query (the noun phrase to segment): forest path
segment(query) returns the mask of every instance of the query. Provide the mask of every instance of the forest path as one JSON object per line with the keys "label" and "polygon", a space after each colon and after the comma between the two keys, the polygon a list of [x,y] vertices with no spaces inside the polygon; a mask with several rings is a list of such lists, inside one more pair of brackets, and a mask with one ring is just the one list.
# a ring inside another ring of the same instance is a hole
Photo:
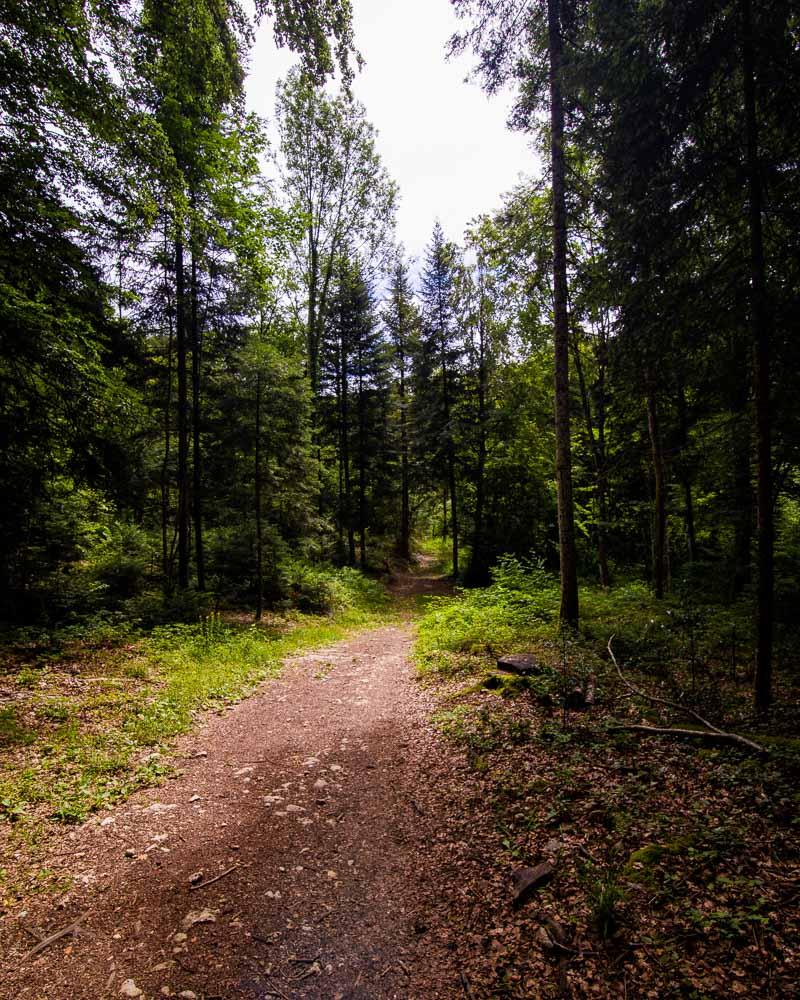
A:
{"label": "forest path", "polygon": [[[465,771],[430,725],[432,702],[414,678],[410,657],[413,636],[410,622],[367,631],[330,647],[293,658],[281,678],[224,714],[208,716],[181,744],[183,772],[162,787],[135,794],[124,805],[67,836],[48,862],[76,880],[61,901],[37,901],[0,930],[0,996],[81,998],[113,996],[228,998],[456,998],[463,992],[447,921],[453,894],[458,894],[465,862],[453,845],[467,846],[451,803],[462,793]],[[393,586],[398,598],[448,591],[441,578],[406,575]],[[52,934],[84,914],[79,935],[65,937],[23,963],[24,953],[35,944],[30,928]]]}

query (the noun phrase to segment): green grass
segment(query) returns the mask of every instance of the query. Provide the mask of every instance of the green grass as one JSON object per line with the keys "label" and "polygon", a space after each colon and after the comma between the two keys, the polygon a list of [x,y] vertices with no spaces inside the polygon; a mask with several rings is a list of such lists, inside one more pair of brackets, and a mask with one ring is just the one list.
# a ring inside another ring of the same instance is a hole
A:
{"label": "green grass", "polygon": [[667,666],[697,674],[699,684],[712,668],[719,673],[729,672],[731,640],[736,627],[735,647],[740,674],[749,661],[751,615],[746,607],[691,604],[679,594],[658,602],[642,581],[621,581],[609,590],[591,584],[582,585],[580,630],[566,634],[559,623],[560,596],[557,579],[535,562],[505,557],[494,570],[490,587],[460,592],[454,597],[431,600],[419,623],[416,657],[421,671],[444,674],[473,673],[487,666],[501,654],[520,651],[535,651],[544,664],[557,669],[566,658],[574,674],[603,673],[607,661],[606,644],[613,634],[615,652],[628,668],[662,675]]}
{"label": "green grass", "polygon": [[[30,667],[19,671],[23,677],[16,706],[0,710],[0,824],[18,849],[44,842],[57,824],[81,823],[92,813],[120,801],[139,788],[161,782],[172,770],[169,751],[175,737],[190,730],[199,712],[225,708],[250,694],[260,683],[278,675],[284,659],[291,653],[336,642],[354,631],[382,623],[393,613],[383,587],[350,571],[336,574],[336,608],[330,615],[293,613],[258,624],[245,624],[213,614],[196,623],[161,626],[144,637],[99,648],[74,643],[64,650],[63,660],[49,662],[47,671],[36,670],[37,686],[29,684]],[[0,897],[14,895],[9,876],[0,873]]]}

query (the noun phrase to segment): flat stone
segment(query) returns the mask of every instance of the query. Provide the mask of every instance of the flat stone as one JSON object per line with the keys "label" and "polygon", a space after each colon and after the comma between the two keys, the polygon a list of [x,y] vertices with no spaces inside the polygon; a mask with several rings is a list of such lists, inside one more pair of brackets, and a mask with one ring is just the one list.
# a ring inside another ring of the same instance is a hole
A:
{"label": "flat stone", "polygon": [[517,870],[514,875],[514,890],[513,905],[516,909],[528,902],[537,889],[541,887],[551,880],[555,870],[552,864],[545,862],[533,868],[525,868]]}
{"label": "flat stone", "polygon": [[545,669],[541,663],[533,654],[520,653],[518,654],[509,654],[498,659],[497,664],[498,669],[508,672],[523,676],[541,675]]}

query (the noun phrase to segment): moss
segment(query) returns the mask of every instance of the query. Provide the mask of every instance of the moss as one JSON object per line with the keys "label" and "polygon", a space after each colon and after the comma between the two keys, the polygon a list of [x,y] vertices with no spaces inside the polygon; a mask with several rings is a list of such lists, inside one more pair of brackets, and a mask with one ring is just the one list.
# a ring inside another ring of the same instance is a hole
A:
{"label": "moss", "polygon": [[692,838],[684,837],[671,842],[663,844],[650,844],[638,849],[630,854],[627,865],[628,869],[638,864],[646,868],[655,867],[666,857],[680,856],[692,846]]}

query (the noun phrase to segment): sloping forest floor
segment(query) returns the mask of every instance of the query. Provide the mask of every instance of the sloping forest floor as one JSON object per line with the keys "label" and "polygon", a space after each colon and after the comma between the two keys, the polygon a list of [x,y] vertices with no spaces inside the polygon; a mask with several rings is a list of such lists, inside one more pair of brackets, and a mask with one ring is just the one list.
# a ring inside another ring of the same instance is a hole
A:
{"label": "sloping forest floor", "polygon": [[[421,683],[414,663],[412,613],[431,595],[447,595],[446,581],[422,572],[394,580],[394,610],[350,638],[316,634],[326,645],[289,655],[284,673],[255,671],[251,681],[272,678],[239,704],[191,715],[190,727],[129,784],[116,784],[109,803],[79,825],[50,824],[31,847],[8,820],[1,828],[6,899],[0,924],[0,997],[92,997],[465,998],[794,996],[800,978],[797,758],[792,740],[776,740],[766,762],[731,749],[642,740],[608,731],[608,715],[637,717],[627,694],[602,675],[596,710],[565,714],[558,705],[558,649],[550,649],[554,669],[528,681],[493,671],[493,650],[458,657],[430,649],[438,607],[446,630],[475,612],[444,597],[426,613],[417,661],[426,669]],[[167,777],[158,787],[134,788]],[[527,872],[531,887],[518,895]]]}

